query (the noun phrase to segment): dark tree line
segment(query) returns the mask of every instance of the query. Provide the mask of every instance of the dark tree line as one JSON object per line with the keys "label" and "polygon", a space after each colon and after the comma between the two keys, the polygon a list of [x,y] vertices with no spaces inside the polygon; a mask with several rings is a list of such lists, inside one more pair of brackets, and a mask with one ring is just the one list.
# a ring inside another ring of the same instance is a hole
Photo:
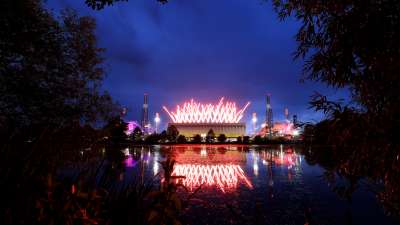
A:
{"label": "dark tree line", "polygon": [[[114,133],[113,137],[118,138],[124,126],[120,121],[116,121],[119,115],[119,107],[107,93],[103,92],[100,88],[104,73],[102,65],[102,49],[98,47],[94,32],[96,24],[91,17],[79,17],[74,11],[68,10],[62,12],[60,16],[56,16],[44,7],[42,0],[5,0],[0,3],[0,156],[0,182],[2,189],[0,196],[0,224],[29,224],[74,223],[86,217],[80,213],[86,203],[95,205],[91,198],[80,199],[74,194],[85,191],[81,187],[71,186],[74,181],[60,179],[59,171],[72,163],[77,165],[102,152],[98,144],[106,132]],[[104,134],[94,128],[102,125],[109,120],[119,126],[107,128]],[[118,155],[119,150],[114,150],[108,155]]]}
{"label": "dark tree line", "polygon": [[77,124],[92,124],[118,115],[119,108],[107,93],[100,90],[101,82],[104,76],[102,65],[103,60],[102,55],[103,49],[98,47],[94,31],[96,25],[94,20],[89,17],[80,17],[70,10],[63,11],[60,16],[56,17],[42,6],[42,0],[4,0],[0,9],[0,117],[0,127],[3,137],[24,133],[29,136],[34,136],[41,133],[43,129],[68,127]]}
{"label": "dark tree line", "polygon": [[282,20],[290,17],[294,17],[301,22],[301,27],[296,36],[298,46],[294,57],[305,60],[303,78],[320,81],[333,87],[340,88],[345,87],[351,90],[354,107],[347,107],[340,104],[335,105],[322,96],[316,96],[311,103],[319,110],[324,110],[329,116],[338,117],[340,112],[352,111],[364,116],[367,123],[371,125],[371,129],[386,133],[392,143],[396,138],[386,131],[394,131],[394,128],[399,126],[399,120],[397,116],[400,112],[398,91],[400,87],[400,79],[398,75],[400,68],[400,45],[398,41],[400,37],[400,2],[395,0],[353,0],[325,1],[313,0],[309,1],[289,0],[273,0],[275,8]]}
{"label": "dark tree line", "polygon": [[[322,82],[336,88],[348,88],[351,92],[351,105],[327,99],[324,95],[315,94],[310,103],[315,109],[324,111],[328,118],[319,123],[306,126],[305,135],[305,140],[312,145],[329,146],[334,149],[328,154],[332,154],[331,179],[337,174],[347,177],[352,185],[342,192],[352,193],[359,179],[366,176],[379,183],[383,180],[385,188],[383,192],[379,192],[378,197],[386,207],[388,213],[400,214],[400,182],[400,165],[399,161],[400,149],[398,131],[400,127],[400,97],[398,93],[400,86],[400,18],[400,2],[396,0],[347,0],[329,1],[311,0],[307,1],[293,0],[274,0],[273,3],[279,16],[283,20],[290,17],[294,17],[302,24],[296,36],[298,47],[295,53],[295,58],[305,60],[303,78]],[[323,149],[316,148],[314,154],[324,156]]]}

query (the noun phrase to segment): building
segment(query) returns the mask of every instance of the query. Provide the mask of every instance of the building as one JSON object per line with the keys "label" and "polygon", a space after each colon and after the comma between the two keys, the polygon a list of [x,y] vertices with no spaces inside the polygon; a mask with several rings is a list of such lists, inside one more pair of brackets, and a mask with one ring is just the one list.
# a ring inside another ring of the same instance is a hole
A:
{"label": "building", "polygon": [[236,103],[232,102],[224,102],[224,98],[221,98],[217,104],[205,104],[192,100],[176,107],[175,111],[168,110],[165,106],[163,107],[165,111],[170,117],[171,121],[168,125],[173,125],[178,129],[179,133],[187,137],[192,137],[198,134],[199,135],[204,136],[212,129],[216,136],[224,134],[229,138],[244,136],[246,131],[246,125],[241,120],[245,111],[251,102],[248,102],[244,107],[240,109],[236,107]]}
{"label": "building", "polygon": [[266,97],[266,115],[265,128],[266,132],[264,132],[266,136],[268,133],[268,136],[271,140],[272,136],[273,118],[273,114],[270,100],[271,96],[269,93]]}
{"label": "building", "polygon": [[149,133],[150,125],[149,119],[148,102],[148,95],[146,92],[144,95],[144,101],[142,109],[142,116],[141,123],[142,131],[145,133]]}
{"label": "building", "polygon": [[295,114],[293,117],[293,122],[289,120],[289,110],[286,106],[284,109],[284,118],[286,118],[282,121],[278,121],[274,122],[272,116],[272,109],[270,99],[270,95],[267,95],[266,102],[266,119],[265,126],[262,127],[258,133],[258,135],[267,137],[271,139],[273,138],[280,137],[294,138],[294,137],[298,136],[300,131],[296,125],[297,121],[297,117]]}
{"label": "building", "polygon": [[246,127],[245,123],[220,123],[222,124],[214,123],[194,123],[190,124],[180,123],[169,123],[169,125],[172,125],[176,127],[181,135],[183,135],[186,137],[192,137],[198,134],[203,136],[207,134],[210,130],[211,129],[213,130],[216,136],[216,137],[221,134],[225,134],[228,138],[235,138],[240,136],[244,136],[246,131]]}

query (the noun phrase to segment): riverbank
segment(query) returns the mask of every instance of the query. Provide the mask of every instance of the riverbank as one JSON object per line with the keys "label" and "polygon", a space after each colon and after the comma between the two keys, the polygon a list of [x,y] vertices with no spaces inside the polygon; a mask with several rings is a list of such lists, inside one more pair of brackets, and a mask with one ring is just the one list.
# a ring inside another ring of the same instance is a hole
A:
{"label": "riverbank", "polygon": [[247,143],[231,142],[213,142],[209,143],[205,142],[185,142],[181,143],[167,142],[162,143],[156,142],[136,142],[130,141],[126,142],[122,142],[119,144],[126,144],[132,146],[145,146],[143,145],[150,146],[155,145],[170,146],[191,145],[211,145],[215,146],[232,145],[253,146],[253,145],[260,146],[281,145],[281,144],[286,145],[303,145],[304,143],[303,141],[299,140],[294,141],[292,140],[281,141],[268,140],[270,141],[261,142],[257,142],[251,141]]}

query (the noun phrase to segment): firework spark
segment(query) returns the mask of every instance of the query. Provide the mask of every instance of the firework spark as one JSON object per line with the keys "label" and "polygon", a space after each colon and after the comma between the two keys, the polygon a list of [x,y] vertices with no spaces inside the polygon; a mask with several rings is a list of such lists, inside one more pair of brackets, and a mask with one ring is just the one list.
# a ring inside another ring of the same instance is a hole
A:
{"label": "firework spark", "polygon": [[184,176],[185,178],[176,180],[177,183],[181,182],[183,185],[191,190],[193,190],[203,185],[210,187],[218,187],[222,192],[226,192],[228,190],[235,190],[240,182],[240,181],[252,190],[253,187],[250,181],[249,181],[241,167],[239,165],[227,164],[208,165],[188,164],[177,164],[174,168],[172,175],[177,176]]}
{"label": "firework spark", "polygon": [[164,105],[163,109],[167,112],[171,119],[174,123],[239,123],[243,116],[244,112],[250,104],[249,101],[244,107],[239,110],[236,106],[236,102],[224,102],[224,98],[221,98],[218,104],[203,104],[196,101],[192,99],[188,102],[185,102],[182,106],[178,105],[175,112],[170,112]]}

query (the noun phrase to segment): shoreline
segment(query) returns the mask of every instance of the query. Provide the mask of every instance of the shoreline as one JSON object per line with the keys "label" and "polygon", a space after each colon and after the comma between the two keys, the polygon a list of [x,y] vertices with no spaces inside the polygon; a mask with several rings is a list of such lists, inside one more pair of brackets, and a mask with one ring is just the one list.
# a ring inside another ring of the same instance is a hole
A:
{"label": "shoreline", "polygon": [[278,143],[259,143],[261,144],[251,143],[246,144],[240,143],[126,143],[126,145],[133,146],[153,146],[157,145],[164,146],[212,146],[261,146],[259,147],[265,146],[284,145],[304,145],[304,142],[280,142]]}

